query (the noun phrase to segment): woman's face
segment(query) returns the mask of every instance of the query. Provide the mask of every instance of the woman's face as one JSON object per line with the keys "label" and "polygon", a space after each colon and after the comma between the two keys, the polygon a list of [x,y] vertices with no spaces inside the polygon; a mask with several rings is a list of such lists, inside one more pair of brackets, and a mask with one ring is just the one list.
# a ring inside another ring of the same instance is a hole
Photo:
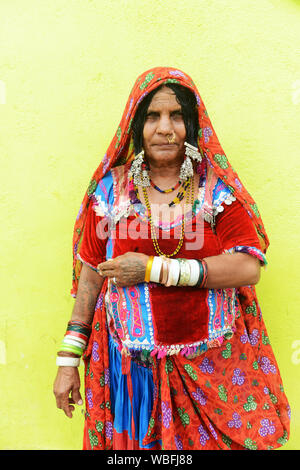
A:
{"label": "woman's face", "polygon": [[[176,162],[181,163],[183,158],[185,149],[184,144],[186,136],[186,131],[180,104],[177,102],[175,93],[169,87],[162,87],[153,97],[147,112],[143,132],[143,147],[149,163],[160,164],[164,166],[172,162]],[[168,144],[168,138],[173,140],[175,143]]]}

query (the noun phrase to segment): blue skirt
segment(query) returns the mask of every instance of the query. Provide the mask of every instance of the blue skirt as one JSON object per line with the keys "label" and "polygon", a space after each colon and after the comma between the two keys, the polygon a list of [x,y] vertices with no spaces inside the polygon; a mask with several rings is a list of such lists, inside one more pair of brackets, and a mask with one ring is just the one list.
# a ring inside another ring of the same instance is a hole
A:
{"label": "blue skirt", "polygon": [[[118,444],[127,448],[127,442],[129,439],[131,448],[150,449],[154,447],[160,449],[160,440],[143,447],[142,442],[147,432],[154,400],[153,396],[154,392],[154,388],[153,377],[151,368],[141,366],[132,361],[130,365],[130,372],[133,392],[132,401],[132,407],[128,388],[127,375],[122,374],[122,357],[110,335],[109,336],[110,391],[112,413],[114,417],[114,439]],[[135,433],[134,438],[132,435],[132,417],[134,421]],[[117,450],[127,450],[123,448]]]}

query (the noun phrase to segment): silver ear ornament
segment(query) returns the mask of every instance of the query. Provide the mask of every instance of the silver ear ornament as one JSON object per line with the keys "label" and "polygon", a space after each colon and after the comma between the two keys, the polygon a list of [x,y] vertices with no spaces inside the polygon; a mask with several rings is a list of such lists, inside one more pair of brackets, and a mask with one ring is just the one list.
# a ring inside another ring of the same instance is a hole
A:
{"label": "silver ear ornament", "polygon": [[187,181],[187,179],[193,176],[193,165],[192,160],[196,161],[200,163],[202,161],[202,157],[197,148],[186,142],[185,143],[186,148],[185,153],[185,158],[182,164],[180,169],[180,173],[179,177],[180,181]]}
{"label": "silver ear ornament", "polygon": [[133,177],[134,183],[137,186],[146,187],[150,187],[150,179],[144,161],[144,150],[143,150],[138,154],[137,154],[132,162],[130,169],[130,173]]}
{"label": "silver ear ornament", "polygon": [[198,148],[193,146],[190,144],[186,142],[185,143],[186,148],[185,155],[189,157],[190,157],[194,160],[199,162],[199,164],[202,160],[202,157],[198,150]]}

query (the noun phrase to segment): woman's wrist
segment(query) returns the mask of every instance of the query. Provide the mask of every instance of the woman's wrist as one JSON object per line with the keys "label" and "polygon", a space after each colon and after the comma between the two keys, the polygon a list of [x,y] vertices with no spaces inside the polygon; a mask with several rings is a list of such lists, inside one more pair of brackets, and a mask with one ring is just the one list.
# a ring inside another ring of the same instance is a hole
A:
{"label": "woman's wrist", "polygon": [[57,354],[57,356],[64,357],[71,357],[76,358],[81,357],[71,352],[63,351],[58,351]]}
{"label": "woman's wrist", "polygon": [[77,367],[80,362],[80,358],[83,354],[87,346],[87,345],[91,331],[91,325],[88,324],[79,320],[72,320],[68,322],[66,333],[61,343],[60,348],[57,353],[56,365],[61,366],[70,366]]}

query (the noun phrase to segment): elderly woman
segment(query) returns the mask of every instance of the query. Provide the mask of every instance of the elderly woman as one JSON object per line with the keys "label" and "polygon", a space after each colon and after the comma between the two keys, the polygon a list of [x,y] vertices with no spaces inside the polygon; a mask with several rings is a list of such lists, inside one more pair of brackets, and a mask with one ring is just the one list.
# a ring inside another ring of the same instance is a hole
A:
{"label": "elderly woman", "polygon": [[72,294],[76,297],[73,313],[57,356],[58,372],[54,386],[57,405],[71,418],[75,404],[82,404],[78,368],[81,354],[85,363],[85,395],[86,401],[84,449],[260,449],[276,449],[288,440],[290,412],[277,365],[262,317],[254,286],[259,281],[261,266],[266,265],[265,255],[269,242],[256,205],[231,166],[218,140],[196,87],[189,76],[174,68],[156,68],[141,75],[134,85],[117,132],[102,162],[94,174],[81,206],[74,229],[74,266]]}

